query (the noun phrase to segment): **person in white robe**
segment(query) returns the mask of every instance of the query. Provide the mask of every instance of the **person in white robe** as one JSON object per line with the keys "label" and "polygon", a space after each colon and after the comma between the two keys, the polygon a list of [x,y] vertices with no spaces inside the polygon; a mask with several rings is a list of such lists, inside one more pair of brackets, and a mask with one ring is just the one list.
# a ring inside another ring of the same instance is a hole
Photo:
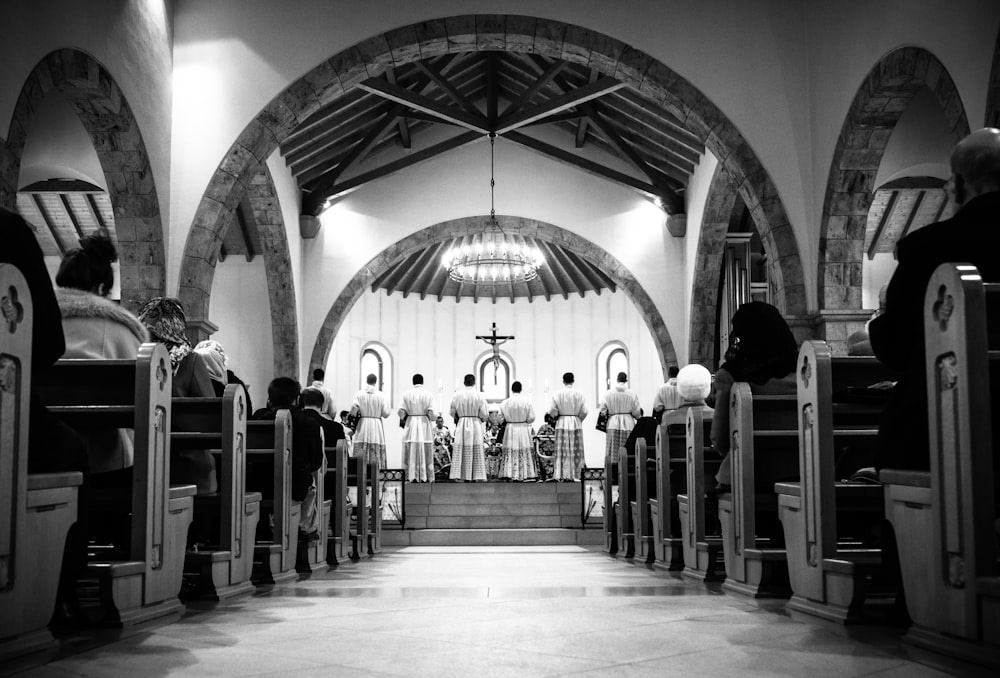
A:
{"label": "person in white robe", "polygon": [[318,390],[324,395],[324,401],[323,406],[319,410],[322,415],[331,420],[336,420],[336,413],[332,393],[324,384],[325,374],[325,369],[317,368],[312,371],[313,380],[308,386]]}
{"label": "person in white robe", "polygon": [[627,388],[627,373],[619,372],[617,376],[615,386],[605,394],[600,410],[601,414],[608,417],[606,436],[606,448],[605,463],[617,464],[618,460],[619,450],[624,445],[636,423],[636,419],[641,416],[641,409],[638,396],[631,390]]}
{"label": "person in white robe", "polygon": [[400,418],[404,423],[403,446],[403,463],[409,482],[434,482],[434,435],[431,422],[434,418],[433,405],[434,397],[423,385],[423,375],[415,374],[412,379],[413,387],[404,394],[398,413]]}
{"label": "person in white robe", "polygon": [[353,440],[353,456],[365,459],[366,463],[378,460],[381,468],[386,468],[386,452],[385,437],[382,419],[389,417],[390,411],[386,397],[377,387],[377,377],[373,374],[368,374],[366,381],[366,387],[355,394],[350,412],[351,416],[361,415]]}
{"label": "person in white robe", "polygon": [[532,481],[537,479],[534,450],[531,433],[531,424],[536,419],[531,400],[522,394],[522,384],[516,380],[511,387],[513,395],[501,403],[500,408],[501,421],[505,424],[502,445],[503,450],[498,477],[515,481]]}
{"label": "person in white robe", "polygon": [[679,371],[676,365],[671,365],[668,370],[668,380],[658,388],[653,404],[652,415],[658,422],[662,420],[663,414],[678,408],[682,405],[684,401],[678,391],[677,382],[677,378]]}
{"label": "person in white robe", "polygon": [[582,426],[581,424],[587,413],[583,395],[573,387],[575,379],[572,372],[568,372],[563,375],[563,388],[554,394],[549,409],[549,414],[557,419],[555,437],[555,459],[552,479],[557,480],[575,481],[579,479],[584,460],[584,450]]}
{"label": "person in white robe", "polygon": [[486,481],[483,424],[488,416],[485,397],[475,387],[475,376],[467,374],[464,380],[465,388],[454,396],[450,406],[450,412],[457,425],[454,438],[450,474],[450,480],[473,481]]}

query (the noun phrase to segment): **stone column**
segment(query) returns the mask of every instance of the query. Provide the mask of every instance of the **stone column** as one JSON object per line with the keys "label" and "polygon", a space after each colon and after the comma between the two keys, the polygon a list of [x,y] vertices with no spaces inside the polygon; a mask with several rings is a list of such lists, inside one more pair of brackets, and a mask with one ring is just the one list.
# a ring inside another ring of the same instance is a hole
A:
{"label": "stone column", "polygon": [[845,309],[841,310],[820,310],[817,322],[817,337],[823,339],[829,344],[834,355],[847,356],[847,338],[854,332],[864,329],[867,322],[873,314],[874,310],[858,309]]}
{"label": "stone column", "polygon": [[200,320],[188,320],[186,324],[187,326],[187,336],[192,345],[195,346],[201,341],[209,339],[211,335],[218,331],[219,326],[206,319]]}

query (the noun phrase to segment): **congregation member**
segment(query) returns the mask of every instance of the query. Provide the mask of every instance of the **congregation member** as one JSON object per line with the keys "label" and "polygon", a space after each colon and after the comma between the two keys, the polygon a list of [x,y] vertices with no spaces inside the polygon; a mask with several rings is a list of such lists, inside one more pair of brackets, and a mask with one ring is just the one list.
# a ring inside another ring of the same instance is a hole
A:
{"label": "congregation member", "polygon": [[355,394],[349,416],[359,417],[357,427],[354,434],[352,456],[364,459],[367,464],[377,460],[381,468],[386,468],[386,452],[385,435],[382,420],[390,415],[389,405],[383,393],[377,387],[378,380],[375,374],[369,374],[366,379],[366,386]]}
{"label": "congregation member", "polygon": [[[984,128],[971,133],[957,144],[951,156],[951,176],[948,185],[958,210],[950,219],[928,225],[902,238],[896,245],[897,266],[887,288],[884,313],[869,323],[870,342],[875,356],[898,375],[897,384],[891,391],[880,425],[877,468],[899,468],[925,470],[929,468],[929,429],[924,349],[924,297],[927,284],[934,270],[944,262],[965,262],[974,264],[986,282],[1000,282],[1000,227],[996,224],[1000,216],[1000,129]],[[1000,396],[1000,378],[991,378],[992,399],[995,404]],[[1000,472],[1000,444],[994,442],[994,469]]]}
{"label": "congregation member", "polygon": [[536,463],[540,480],[549,481],[554,480],[555,438],[555,426],[556,420],[547,411],[543,417],[543,423],[532,437],[535,447]]}
{"label": "congregation member", "polygon": [[[300,384],[290,377],[277,377],[268,384],[268,406],[253,413],[252,419],[257,420],[274,420],[279,410],[289,410],[292,426],[292,460],[291,499],[301,504],[299,531],[301,540],[310,541],[318,538],[321,510],[316,505],[316,491],[313,474],[322,467],[324,451],[321,441],[321,426],[312,416],[305,413],[297,405],[300,395]],[[255,469],[248,467],[247,490],[261,491],[265,498],[273,498],[272,474],[271,461]]]}
{"label": "congregation member", "polygon": [[668,369],[668,379],[664,384],[660,386],[654,398],[652,413],[653,419],[661,420],[664,413],[680,407],[682,399],[678,392],[677,385],[677,379],[679,372],[677,365],[671,365]]}
{"label": "congregation member", "polygon": [[754,301],[741,305],[734,314],[731,321],[730,346],[726,353],[726,360],[716,373],[714,383],[714,414],[711,431],[711,441],[716,451],[723,457],[713,492],[728,492],[731,487],[731,475],[729,423],[729,400],[731,389],[736,382],[749,382],[753,393],[762,395],[795,394],[797,389],[795,370],[798,354],[797,343],[789,327],[776,307],[766,303]]}
{"label": "congregation member", "polygon": [[531,399],[522,394],[522,383],[516,380],[511,386],[512,396],[503,401],[500,406],[500,415],[505,425],[503,438],[499,477],[511,481],[534,481],[538,478],[531,432],[531,424],[536,419]]}
{"label": "congregation member", "polygon": [[317,368],[312,371],[312,381],[309,385],[309,388],[317,389],[324,395],[324,403],[320,411],[323,415],[331,420],[335,420],[336,408],[335,410],[332,392],[324,385],[325,375],[325,371],[321,368]]}
{"label": "congregation member", "polygon": [[407,479],[412,482],[434,482],[434,435],[431,424],[434,414],[432,407],[434,403],[434,397],[423,385],[424,379],[421,374],[415,374],[412,378],[413,387],[404,394],[398,413],[405,430],[403,436],[403,463]]}
{"label": "congregation member", "polygon": [[[181,303],[176,299],[168,297],[158,297],[150,300],[141,309],[139,317],[149,332],[151,339],[164,344],[168,350],[172,372],[172,397],[215,397],[215,392],[208,368],[202,356],[194,351],[186,335],[186,317]],[[200,495],[216,492],[218,488],[214,458],[207,450],[184,450],[171,453],[170,480],[172,484],[195,484]]]}
{"label": "congregation member", "polygon": [[556,418],[555,431],[555,454],[553,476],[554,480],[571,481],[580,480],[580,471],[584,462],[584,450],[582,423],[587,413],[583,395],[574,388],[575,377],[571,371],[563,374],[563,388],[554,394],[548,412],[552,417]]}
{"label": "congregation member", "polygon": [[339,440],[346,440],[345,429],[341,424],[328,418],[322,414],[322,407],[325,401],[323,394],[320,390],[310,386],[302,390],[299,398],[303,414],[314,420],[324,432],[324,448],[331,449],[335,448]]}
{"label": "congregation member", "polygon": [[203,340],[196,345],[194,349],[204,359],[216,397],[223,397],[227,384],[237,384],[243,386],[245,391],[247,411],[253,412],[250,395],[249,388],[229,367],[229,359],[220,343],[214,340]]}
{"label": "congregation member", "polygon": [[615,386],[605,394],[600,410],[600,416],[607,418],[606,435],[606,446],[605,463],[617,461],[619,448],[625,443],[636,423],[636,419],[641,416],[641,409],[638,397],[635,392],[627,388],[628,378],[626,372],[618,372]]}
{"label": "congregation member", "polygon": [[439,480],[447,480],[450,474],[451,456],[452,452],[453,440],[450,428],[446,424],[443,417],[439,414],[436,419],[432,432],[434,440],[434,468],[435,478]]}
{"label": "congregation member", "polygon": [[[141,343],[149,341],[148,332],[138,318],[126,309],[108,298],[114,283],[113,262],[117,261],[117,252],[112,241],[102,234],[81,238],[80,247],[67,253],[56,274],[56,297],[61,315],[66,347],[62,359],[114,359],[135,360]],[[98,428],[80,425],[75,430],[85,445],[93,482],[100,486],[131,487],[133,460],[133,433],[128,429]],[[115,474],[126,469],[126,474]]]}
{"label": "congregation member", "polygon": [[460,481],[486,481],[484,442],[484,424],[488,417],[485,398],[475,387],[476,383],[474,375],[468,373],[464,378],[464,389],[455,394],[450,406],[450,413],[456,423],[450,471],[450,479]]}
{"label": "congregation member", "polygon": [[342,410],[339,415],[339,422],[343,427],[347,448],[348,456],[354,457],[353,446],[354,426],[352,426],[350,422],[351,418],[348,410]]}

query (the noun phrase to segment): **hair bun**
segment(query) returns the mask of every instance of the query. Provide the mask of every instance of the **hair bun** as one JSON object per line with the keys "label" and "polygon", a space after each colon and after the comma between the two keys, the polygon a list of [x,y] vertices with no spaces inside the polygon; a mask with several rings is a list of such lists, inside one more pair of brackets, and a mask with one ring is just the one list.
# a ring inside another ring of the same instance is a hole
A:
{"label": "hair bun", "polygon": [[111,240],[106,236],[102,234],[94,234],[80,239],[80,246],[89,258],[93,260],[110,264],[118,260],[117,250]]}

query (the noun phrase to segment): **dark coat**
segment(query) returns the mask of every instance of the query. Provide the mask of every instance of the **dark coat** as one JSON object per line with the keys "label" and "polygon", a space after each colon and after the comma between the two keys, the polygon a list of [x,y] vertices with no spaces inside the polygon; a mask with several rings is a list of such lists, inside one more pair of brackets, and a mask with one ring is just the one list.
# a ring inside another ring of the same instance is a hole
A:
{"label": "dark coat", "polygon": [[[292,422],[292,500],[301,501],[305,498],[312,483],[312,474],[322,467],[324,451],[320,443],[320,425],[296,406],[289,409]],[[259,410],[253,414],[252,419],[259,420],[275,420],[276,410],[268,408]]]}
{"label": "dark coat", "polygon": [[[302,410],[303,415],[312,419],[317,422],[324,432],[324,445],[325,449],[331,449],[335,448],[339,440],[346,440],[344,429],[342,425],[325,417],[316,410],[306,409]],[[335,461],[327,457],[328,464]]]}
{"label": "dark coat", "polygon": [[986,281],[1000,281],[1000,191],[973,198],[950,219],[929,225],[901,239],[896,247],[897,267],[887,289],[885,312],[869,324],[871,345],[878,359],[898,373],[898,382],[888,401],[880,429],[878,467],[929,469],[929,441],[924,354],[924,297],[930,276],[941,263],[966,262],[976,265]]}

